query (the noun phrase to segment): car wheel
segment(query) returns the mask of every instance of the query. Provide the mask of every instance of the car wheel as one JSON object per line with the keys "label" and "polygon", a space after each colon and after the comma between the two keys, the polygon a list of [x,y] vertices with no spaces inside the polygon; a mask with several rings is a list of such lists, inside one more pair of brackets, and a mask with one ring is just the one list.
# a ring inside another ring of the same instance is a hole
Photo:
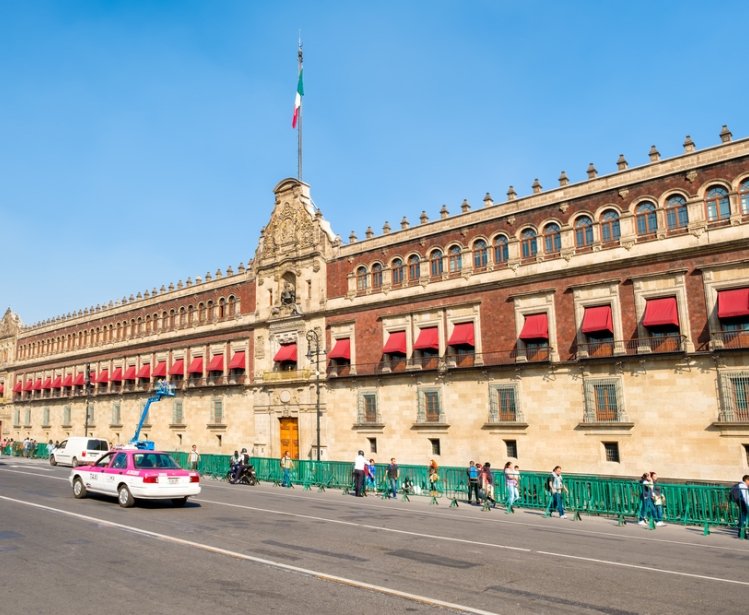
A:
{"label": "car wheel", "polygon": [[186,495],[185,497],[177,498],[172,498],[171,500],[172,504],[176,507],[182,507],[186,505],[188,497],[187,499]]}
{"label": "car wheel", "polygon": [[72,467],[76,467],[79,465],[77,457],[73,457],[72,460]]}
{"label": "car wheel", "polygon": [[134,506],[134,499],[131,493],[126,485],[121,485],[118,489],[118,501],[120,506],[125,508]]}
{"label": "car wheel", "polygon": [[81,499],[87,497],[87,490],[80,477],[75,477],[73,484],[73,494],[76,499]]}
{"label": "car wheel", "polygon": [[56,466],[57,464],[55,457],[52,455],[51,457],[50,455],[49,461],[51,466]]}

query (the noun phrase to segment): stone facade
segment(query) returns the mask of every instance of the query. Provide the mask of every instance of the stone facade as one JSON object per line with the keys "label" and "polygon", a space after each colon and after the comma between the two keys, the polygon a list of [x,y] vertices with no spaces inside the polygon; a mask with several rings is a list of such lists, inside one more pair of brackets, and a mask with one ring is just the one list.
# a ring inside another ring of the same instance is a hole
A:
{"label": "stone facade", "polygon": [[[515,460],[528,469],[544,469],[560,463],[569,472],[638,475],[650,468],[669,478],[729,479],[748,471],[749,429],[749,140],[728,141],[662,161],[656,151],[649,164],[631,169],[621,160],[616,172],[571,185],[563,172],[558,189],[545,190],[537,182],[529,196],[519,198],[512,188],[505,203],[495,203],[489,194],[475,210],[466,200],[452,217],[445,207],[432,222],[424,212],[412,226],[405,216],[396,231],[386,224],[380,236],[368,230],[360,242],[353,233],[345,245],[312,203],[308,185],[289,178],[276,185],[274,206],[251,263],[26,327],[8,311],[0,329],[0,382],[4,386],[3,436],[48,440],[83,433],[88,410],[88,431],[117,443],[130,439],[147,394],[157,379],[169,379],[179,395],[154,405],[143,432],[165,449],[187,450],[194,442],[205,452],[229,453],[244,446],[259,456],[281,456],[286,449],[303,458],[347,459],[360,447],[383,460],[395,456],[404,463],[464,464],[468,459]],[[94,385],[84,386],[87,366]]]}

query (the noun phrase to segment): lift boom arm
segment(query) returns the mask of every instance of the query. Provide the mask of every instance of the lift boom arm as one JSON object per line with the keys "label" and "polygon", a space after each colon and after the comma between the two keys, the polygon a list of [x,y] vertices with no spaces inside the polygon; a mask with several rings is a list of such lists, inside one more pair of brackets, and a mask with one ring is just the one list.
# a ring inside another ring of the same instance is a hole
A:
{"label": "lift boom arm", "polygon": [[151,404],[159,401],[164,397],[174,397],[175,393],[172,387],[164,381],[160,381],[153,395],[147,399],[141,415],[140,419],[133,437],[129,443],[145,449],[154,449],[153,442],[147,441],[139,442],[139,438],[142,427],[148,415],[149,409]]}

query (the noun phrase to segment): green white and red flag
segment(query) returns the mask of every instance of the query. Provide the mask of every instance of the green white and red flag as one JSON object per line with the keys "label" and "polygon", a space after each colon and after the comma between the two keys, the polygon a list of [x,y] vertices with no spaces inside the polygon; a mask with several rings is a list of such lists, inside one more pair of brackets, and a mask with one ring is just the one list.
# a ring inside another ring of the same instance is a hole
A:
{"label": "green white and red flag", "polygon": [[296,128],[301,108],[302,98],[304,94],[303,83],[303,70],[300,66],[297,88],[295,98],[294,111],[292,121],[292,128]]}

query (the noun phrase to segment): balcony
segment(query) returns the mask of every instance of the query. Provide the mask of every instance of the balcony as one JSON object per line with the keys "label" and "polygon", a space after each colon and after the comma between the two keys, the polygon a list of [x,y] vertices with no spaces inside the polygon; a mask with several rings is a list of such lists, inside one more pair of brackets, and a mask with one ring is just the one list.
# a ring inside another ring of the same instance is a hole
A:
{"label": "balcony", "polygon": [[749,348],[749,331],[745,330],[738,330],[734,331],[723,331],[711,333],[711,350],[732,350],[745,349]]}
{"label": "balcony", "polygon": [[314,373],[312,370],[306,369],[300,370],[268,371],[264,371],[257,374],[257,378],[265,382],[281,382],[297,380],[308,380]]}
{"label": "balcony", "polygon": [[662,336],[652,336],[627,340],[602,341],[582,344],[577,344],[574,356],[576,360],[603,358],[614,356],[632,356],[646,354],[677,353],[686,351],[686,336],[677,334]]}

